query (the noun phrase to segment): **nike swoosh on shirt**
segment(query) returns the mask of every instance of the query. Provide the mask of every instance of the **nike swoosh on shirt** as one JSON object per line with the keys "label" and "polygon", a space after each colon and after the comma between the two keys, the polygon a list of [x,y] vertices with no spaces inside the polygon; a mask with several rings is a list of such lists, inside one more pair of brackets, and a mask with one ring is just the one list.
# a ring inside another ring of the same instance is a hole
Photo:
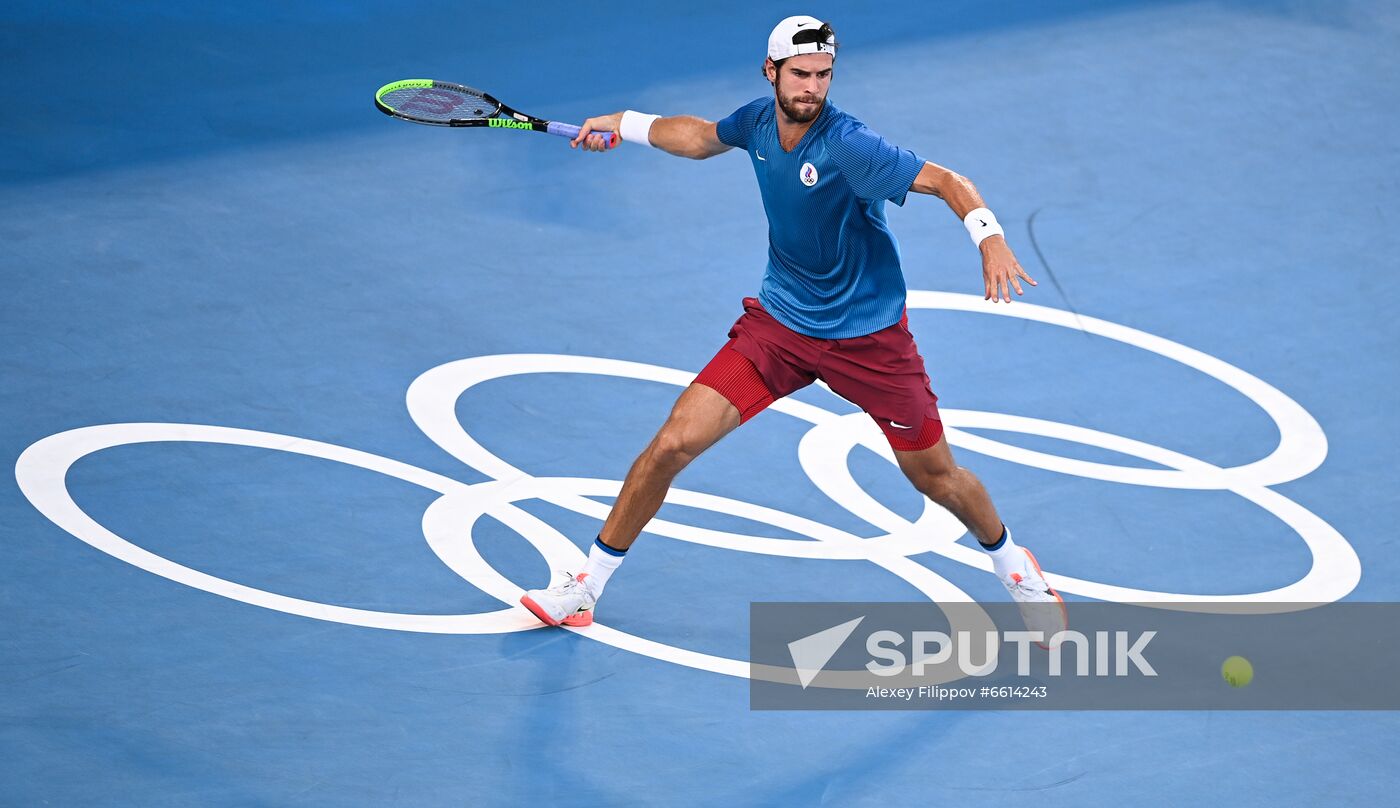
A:
{"label": "nike swoosh on shirt", "polygon": [[914,427],[910,426],[902,425],[892,421],[890,421],[891,427],[897,429],[911,429]]}
{"label": "nike swoosh on shirt", "polygon": [[756,158],[760,161],[766,161],[766,158],[765,158],[760,154],[756,152],[755,153]]}

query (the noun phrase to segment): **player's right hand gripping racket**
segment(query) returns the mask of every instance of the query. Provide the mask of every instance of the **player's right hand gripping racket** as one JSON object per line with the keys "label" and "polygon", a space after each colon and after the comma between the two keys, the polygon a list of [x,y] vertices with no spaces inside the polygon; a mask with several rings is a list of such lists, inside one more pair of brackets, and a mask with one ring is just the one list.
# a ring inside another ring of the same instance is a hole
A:
{"label": "player's right hand gripping racket", "polygon": [[[582,128],[571,124],[548,121],[526,115],[508,107],[487,93],[463,85],[424,79],[411,79],[393,82],[380,88],[375,95],[375,106],[385,114],[415,123],[454,127],[484,127],[545,132],[571,139],[576,138]],[[596,131],[589,133],[604,136],[608,149],[617,144],[617,135],[611,132]]]}

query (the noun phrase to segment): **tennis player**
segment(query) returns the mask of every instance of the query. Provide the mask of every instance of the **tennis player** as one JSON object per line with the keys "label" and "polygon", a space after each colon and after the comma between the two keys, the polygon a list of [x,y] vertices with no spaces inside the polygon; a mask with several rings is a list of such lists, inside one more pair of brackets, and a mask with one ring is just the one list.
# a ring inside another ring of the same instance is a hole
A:
{"label": "tennis player", "polygon": [[1067,625],[1062,597],[1049,586],[1030,550],[1016,545],[980,480],[953,460],[922,358],[907,326],[906,291],[897,243],[885,220],[885,201],[903,205],[908,191],[940,197],[964,223],[981,253],[985,299],[1010,303],[1010,291],[1022,295],[1021,281],[1035,285],[1016,260],[995,217],[968,179],[893,145],[827,99],[838,45],[831,26],[808,15],[784,18],[771,32],[763,72],[775,90],[716,123],[689,116],[662,117],[629,111],[587,119],[572,146],[600,152],[608,146],[593,130],[619,132],[623,141],[694,159],[707,159],[737,147],[749,152],[769,222],[769,258],[758,296],[743,300],[744,312],[729,332],[729,339],[677,401],[666,422],[633,465],[581,572],[555,587],[527,591],[520,602],[547,625],[591,625],[595,604],[645,525],[657,513],[675,476],[717,441],[775,401],[819,379],[870,415],[888,439],[902,471],[919,491],[955,515],[976,538],[1031,629],[1043,631],[1046,639]]}

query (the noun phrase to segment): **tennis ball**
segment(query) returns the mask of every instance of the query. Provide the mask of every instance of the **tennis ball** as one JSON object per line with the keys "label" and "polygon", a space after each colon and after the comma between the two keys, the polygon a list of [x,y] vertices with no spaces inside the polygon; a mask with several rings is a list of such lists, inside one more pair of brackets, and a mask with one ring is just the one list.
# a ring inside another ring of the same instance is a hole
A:
{"label": "tennis ball", "polygon": [[1221,671],[1224,679],[1231,686],[1237,688],[1247,686],[1253,679],[1253,669],[1251,663],[1242,656],[1231,656],[1224,661]]}

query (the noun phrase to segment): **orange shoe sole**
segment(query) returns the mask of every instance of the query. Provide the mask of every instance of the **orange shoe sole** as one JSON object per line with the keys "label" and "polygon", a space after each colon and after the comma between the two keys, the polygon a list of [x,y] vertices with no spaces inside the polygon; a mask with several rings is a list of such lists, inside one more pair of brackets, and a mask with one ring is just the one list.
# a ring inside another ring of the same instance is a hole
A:
{"label": "orange shoe sole", "polygon": [[554,621],[529,595],[523,595],[520,600],[521,604],[527,608],[537,619],[549,626],[553,627],[561,625],[579,627],[587,626],[593,624],[593,614],[592,610],[571,615],[560,621]]}

